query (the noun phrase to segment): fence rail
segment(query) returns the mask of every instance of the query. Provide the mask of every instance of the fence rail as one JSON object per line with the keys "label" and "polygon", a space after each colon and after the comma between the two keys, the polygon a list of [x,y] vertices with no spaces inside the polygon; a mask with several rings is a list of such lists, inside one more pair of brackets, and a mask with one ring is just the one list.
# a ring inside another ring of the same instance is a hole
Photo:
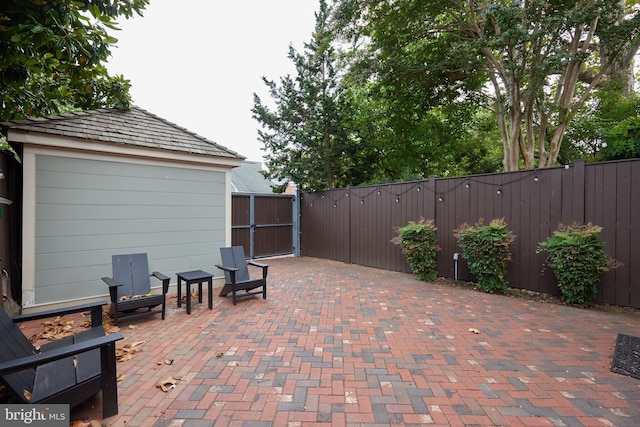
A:
{"label": "fence rail", "polygon": [[[390,242],[398,228],[421,218],[433,219],[438,230],[437,274],[441,276],[455,278],[454,254],[461,252],[453,233],[463,223],[473,224],[484,219],[485,224],[494,218],[503,218],[517,237],[507,277],[511,287],[557,295],[557,283],[550,270],[542,271],[546,254],[535,254],[538,243],[547,239],[559,224],[592,223],[603,227],[602,235],[609,255],[624,263],[622,267],[605,273],[599,287],[598,302],[640,309],[640,236],[640,159],[591,164],[577,160],[572,166],[451,178],[432,178],[428,180],[384,185],[346,188],[314,193],[302,193],[301,208],[301,254],[396,271],[411,272],[399,247]],[[462,258],[457,265],[457,277],[462,280],[474,280]]]}

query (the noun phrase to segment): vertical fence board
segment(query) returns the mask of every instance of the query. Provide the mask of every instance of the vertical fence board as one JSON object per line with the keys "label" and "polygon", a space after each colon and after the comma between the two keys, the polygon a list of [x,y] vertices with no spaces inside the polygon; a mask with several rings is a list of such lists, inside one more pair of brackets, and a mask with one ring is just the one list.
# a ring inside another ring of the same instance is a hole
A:
{"label": "vertical fence board", "polygon": [[616,204],[616,243],[615,250],[611,252],[616,254],[617,259],[624,264],[613,271],[614,275],[614,282],[606,285],[613,286],[615,290],[615,305],[628,306],[630,302],[629,287],[629,277],[630,247],[630,234],[632,217],[630,216],[631,210],[631,163],[620,163],[616,171],[617,172],[616,181],[617,185]]}
{"label": "vertical fence board", "polygon": [[[637,258],[640,253],[640,191],[637,187],[640,182],[640,162],[635,162],[631,164],[630,183],[631,196],[630,209],[630,219],[629,231],[630,239],[628,269],[628,274],[630,279],[629,288],[629,307],[640,307],[640,292],[638,285],[640,274],[640,260]],[[636,187],[634,192],[634,183]],[[615,255],[620,257],[620,254]]]}
{"label": "vertical fence board", "polygon": [[[617,214],[616,210],[617,206],[616,200],[617,196],[616,186],[617,182],[617,175],[615,169],[603,168],[603,191],[601,200],[595,202],[602,204],[602,221],[599,225],[603,227],[602,237],[604,238],[606,248],[609,254],[613,254],[617,247],[616,236],[616,220]],[[610,301],[615,304],[615,272],[611,271],[604,274],[599,293],[603,301]]]}

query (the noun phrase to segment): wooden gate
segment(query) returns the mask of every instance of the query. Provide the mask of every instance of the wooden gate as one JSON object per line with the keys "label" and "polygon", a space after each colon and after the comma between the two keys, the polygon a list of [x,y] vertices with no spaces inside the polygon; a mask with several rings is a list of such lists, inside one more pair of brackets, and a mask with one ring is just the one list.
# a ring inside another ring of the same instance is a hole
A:
{"label": "wooden gate", "polygon": [[298,218],[299,206],[296,195],[284,194],[249,193],[232,193],[232,245],[243,246],[248,257],[255,258],[298,253]]}

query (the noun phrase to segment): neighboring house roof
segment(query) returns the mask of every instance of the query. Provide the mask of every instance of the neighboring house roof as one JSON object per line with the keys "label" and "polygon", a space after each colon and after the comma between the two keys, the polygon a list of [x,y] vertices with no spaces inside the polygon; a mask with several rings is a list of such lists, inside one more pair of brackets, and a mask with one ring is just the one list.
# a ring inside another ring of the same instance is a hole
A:
{"label": "neighboring house roof", "polygon": [[274,193],[270,182],[261,174],[262,166],[261,162],[244,161],[239,167],[232,169],[232,192],[253,193]]}
{"label": "neighboring house roof", "polygon": [[34,132],[113,144],[121,144],[139,147],[238,159],[245,158],[235,152],[136,106],[130,109],[110,108],[76,112],[42,118],[32,118],[2,122],[0,126],[6,129],[27,132]]}

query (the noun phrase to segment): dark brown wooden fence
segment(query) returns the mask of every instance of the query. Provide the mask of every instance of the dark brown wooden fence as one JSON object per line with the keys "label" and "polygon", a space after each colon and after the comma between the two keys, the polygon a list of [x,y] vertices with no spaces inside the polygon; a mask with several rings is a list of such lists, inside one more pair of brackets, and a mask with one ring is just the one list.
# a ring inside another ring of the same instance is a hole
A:
{"label": "dark brown wooden fence", "polygon": [[232,245],[244,246],[246,255],[251,258],[288,254],[293,253],[293,228],[294,224],[293,195],[233,193],[232,198]]}
{"label": "dark brown wooden fence", "polygon": [[[535,254],[538,243],[547,239],[560,223],[589,222],[603,227],[602,235],[609,255],[625,264],[618,269],[605,273],[598,294],[599,302],[621,306],[640,307],[640,187],[640,159],[635,160],[590,164],[578,160],[571,167],[566,167],[452,178],[434,178],[424,181],[341,189],[315,193],[303,193],[301,203],[301,254],[396,271],[411,272],[399,247],[390,242],[399,227],[422,218],[433,219],[438,229],[438,242],[440,249],[437,260],[438,275],[450,278],[456,277],[454,254],[461,252],[453,233],[463,223],[473,224],[484,218],[484,224],[495,218],[504,218],[508,227],[517,236],[507,277],[511,287],[558,295],[556,280],[550,270],[542,272],[545,254]],[[462,280],[474,280],[461,258],[457,266],[457,277]]]}

